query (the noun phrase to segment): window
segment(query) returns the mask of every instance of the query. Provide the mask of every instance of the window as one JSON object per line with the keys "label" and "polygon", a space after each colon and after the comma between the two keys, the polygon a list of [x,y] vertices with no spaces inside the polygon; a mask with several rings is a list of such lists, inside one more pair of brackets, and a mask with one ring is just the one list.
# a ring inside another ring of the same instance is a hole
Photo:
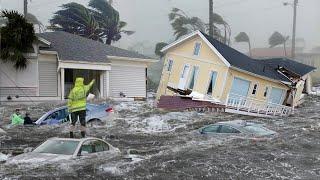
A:
{"label": "window", "polygon": [[168,60],[167,71],[171,72],[173,64],[173,60],[169,59],[171,60]]}
{"label": "window", "polygon": [[210,78],[209,85],[207,90],[207,94],[210,95],[212,95],[215,85],[217,76],[217,72],[212,71],[210,74]]}
{"label": "window", "polygon": [[41,153],[60,154],[66,155],[70,155],[74,154],[79,143],[78,141],[60,140],[48,140],[42,144],[34,150],[34,152]]}
{"label": "window", "polygon": [[194,51],[194,55],[198,56],[200,53],[201,43],[197,42],[196,44],[195,42]]}
{"label": "window", "polygon": [[81,153],[85,152],[91,154],[89,153],[93,153],[97,150],[95,150],[95,146],[93,145],[93,141],[87,141],[83,143],[81,147],[81,152],[79,153]]}
{"label": "window", "polygon": [[258,88],[258,84],[254,84],[252,92],[252,95],[256,95],[257,93]]}
{"label": "window", "polygon": [[269,89],[267,86],[264,93],[264,97],[267,97]]}
{"label": "window", "polygon": [[94,142],[94,144],[96,152],[108,151],[109,149],[109,147],[105,142],[98,140]]}
{"label": "window", "polygon": [[189,65],[185,65],[183,69],[183,71],[181,75],[181,78],[185,78],[186,75],[189,70]]}
{"label": "window", "polygon": [[202,129],[201,133],[217,133],[219,128],[219,125],[212,125],[207,127],[206,127]]}
{"label": "window", "polygon": [[198,75],[199,69],[199,67],[195,66],[194,66],[192,71],[191,78],[190,79],[188,88],[191,89],[193,89],[194,86]]}
{"label": "window", "polygon": [[220,133],[240,133],[240,131],[238,131],[238,130],[228,126],[224,125],[222,125],[220,129]]}

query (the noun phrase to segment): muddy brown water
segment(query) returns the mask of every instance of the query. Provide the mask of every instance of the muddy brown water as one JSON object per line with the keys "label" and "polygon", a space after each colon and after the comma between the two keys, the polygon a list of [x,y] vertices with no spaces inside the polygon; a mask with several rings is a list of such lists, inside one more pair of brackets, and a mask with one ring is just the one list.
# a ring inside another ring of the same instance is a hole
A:
{"label": "muddy brown water", "polygon": [[[110,159],[102,157],[97,160],[88,160],[84,162],[73,161],[46,165],[29,164],[25,165],[0,165],[0,179],[127,179],[232,179],[315,179],[320,179],[320,117],[320,97],[308,97],[304,105],[295,111],[295,115],[289,117],[269,119],[265,118],[258,118],[227,114],[217,114],[186,112],[162,112],[152,108],[150,103],[139,102],[132,104],[117,105],[119,112],[119,117],[105,127],[90,127],[88,131],[90,136],[104,138],[114,146],[119,148],[123,152],[120,156]],[[221,138],[203,137],[196,133],[197,129],[205,125],[219,121],[233,120],[240,119],[264,123],[269,128],[279,133],[277,138],[264,142],[255,142],[248,140],[232,138]],[[25,127],[4,128],[7,132],[6,136],[1,137],[1,145],[0,150],[4,153],[20,153],[27,147],[35,147],[40,143],[50,137],[68,137],[68,128],[66,124],[57,126]]]}

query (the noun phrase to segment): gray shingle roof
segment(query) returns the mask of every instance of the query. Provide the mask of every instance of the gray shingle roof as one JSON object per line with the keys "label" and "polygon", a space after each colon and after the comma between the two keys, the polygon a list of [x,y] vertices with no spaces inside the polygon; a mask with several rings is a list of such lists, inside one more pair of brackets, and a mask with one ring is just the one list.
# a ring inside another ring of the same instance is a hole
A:
{"label": "gray shingle roof", "polygon": [[210,36],[202,32],[201,32],[205,37],[219,52],[232,66],[248,72],[269,78],[276,80],[289,82],[289,80],[279,73],[277,71],[278,66],[281,66],[298,74],[302,76],[312,71],[316,68],[285,58],[277,58],[260,60],[251,58],[232,48],[224,44]]}
{"label": "gray shingle roof", "polygon": [[37,34],[37,36],[42,38],[50,42],[51,44],[49,48],[40,48],[43,50],[53,51],[57,51],[60,59],[63,60],[88,61],[93,62],[110,62],[107,60],[107,56],[113,56],[133,58],[146,59],[152,59],[152,58],[130,51],[104,44],[100,42],[89,39],[76,35],[61,31],[54,32],[49,32]]}

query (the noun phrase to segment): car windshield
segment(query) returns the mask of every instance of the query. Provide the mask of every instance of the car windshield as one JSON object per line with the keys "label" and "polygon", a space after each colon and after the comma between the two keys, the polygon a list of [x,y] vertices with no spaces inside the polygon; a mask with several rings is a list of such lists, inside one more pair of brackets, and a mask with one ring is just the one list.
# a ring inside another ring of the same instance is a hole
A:
{"label": "car windshield", "polygon": [[32,152],[42,153],[59,154],[67,155],[73,155],[79,143],[78,141],[62,140],[48,140],[42,144]]}
{"label": "car windshield", "polygon": [[267,129],[260,126],[248,125],[249,126],[244,126],[243,128],[251,133],[256,134],[262,136],[266,135],[270,135],[274,133],[273,132]]}

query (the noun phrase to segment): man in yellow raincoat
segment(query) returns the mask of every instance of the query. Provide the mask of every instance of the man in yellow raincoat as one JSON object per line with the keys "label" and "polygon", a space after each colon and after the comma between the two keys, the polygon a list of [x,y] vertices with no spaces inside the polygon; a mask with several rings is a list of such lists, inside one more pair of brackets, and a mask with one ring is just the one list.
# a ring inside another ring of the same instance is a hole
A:
{"label": "man in yellow raincoat", "polygon": [[95,81],[96,80],[92,80],[88,85],[84,85],[84,78],[76,78],[75,85],[71,91],[68,97],[68,105],[67,103],[69,113],[71,113],[71,119],[70,134],[70,138],[74,138],[74,136],[73,132],[75,128],[75,125],[78,119],[78,117],[81,125],[81,135],[83,139],[85,137],[86,125],[86,98],[89,91],[93,85]]}

